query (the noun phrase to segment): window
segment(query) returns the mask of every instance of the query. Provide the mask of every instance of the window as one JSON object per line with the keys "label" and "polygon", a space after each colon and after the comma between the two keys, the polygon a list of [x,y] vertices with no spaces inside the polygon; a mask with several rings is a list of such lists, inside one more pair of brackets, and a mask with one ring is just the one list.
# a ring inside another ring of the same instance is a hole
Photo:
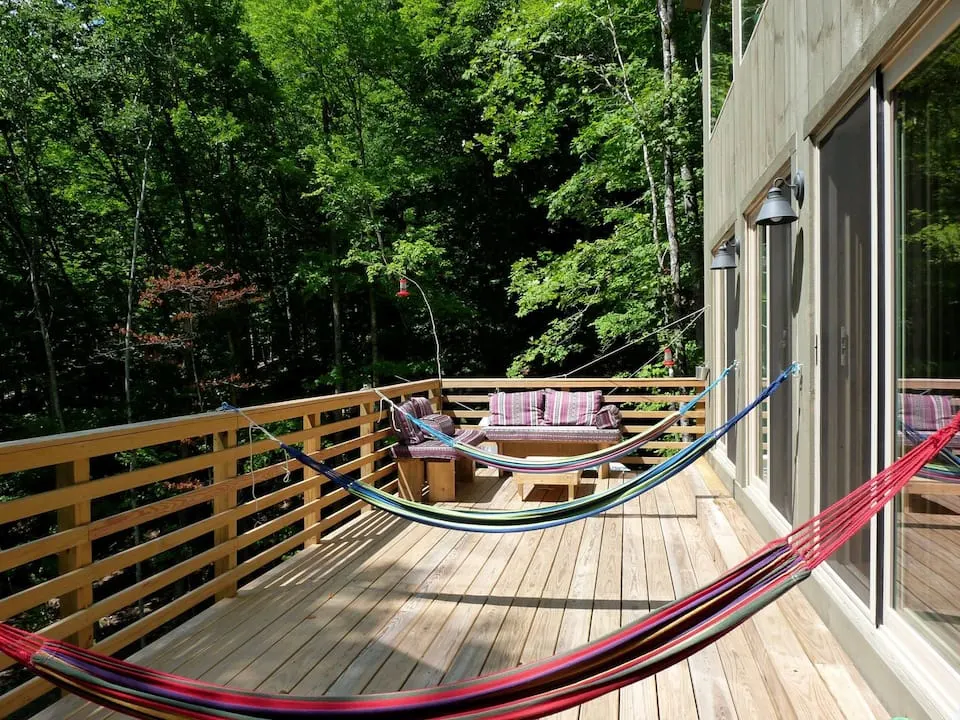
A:
{"label": "window", "polygon": [[745,53],[757,25],[766,0],[741,0],[741,55]]}
{"label": "window", "polygon": [[709,14],[710,79],[710,90],[711,130],[719,116],[733,79],[733,60],[732,11],[731,0],[711,0]]}
{"label": "window", "polygon": [[[820,146],[820,181],[818,190],[820,214],[820,328],[819,339],[820,379],[820,508],[824,508],[848,494],[871,476],[871,371],[872,329],[870,320],[871,304],[871,253],[872,247],[870,98],[868,94],[839,122]],[[865,603],[869,603],[871,578],[869,528],[865,528],[837,551],[829,563]]]}
{"label": "window", "polygon": [[[960,325],[956,324],[960,302],[960,96],[956,91],[956,79],[960,70],[960,31],[956,32],[904,79],[895,92],[896,190],[897,322],[896,350],[897,374],[897,454],[960,410]],[[949,458],[960,454],[960,437],[948,445],[949,456],[938,458],[913,480],[897,503],[895,519],[894,606],[955,668],[960,669],[960,506],[960,483],[950,482],[958,471]]]}

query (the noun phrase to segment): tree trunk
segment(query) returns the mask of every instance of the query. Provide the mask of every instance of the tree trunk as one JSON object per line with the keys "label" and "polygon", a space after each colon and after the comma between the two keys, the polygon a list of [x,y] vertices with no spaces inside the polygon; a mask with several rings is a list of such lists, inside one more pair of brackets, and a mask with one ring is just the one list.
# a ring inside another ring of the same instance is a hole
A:
{"label": "tree trunk", "polygon": [[[664,176],[664,214],[670,262],[671,296],[671,307],[673,319],[680,316],[682,297],[680,285],[680,256],[675,211],[675,188],[673,146],[665,138],[663,150]],[[671,98],[672,86],[673,64],[676,53],[675,41],[672,34],[672,24],[674,16],[674,0],[657,0],[657,7],[660,24],[663,62],[663,77],[665,96],[664,115],[668,122],[672,121],[673,107]]]}
{"label": "tree trunk", "polygon": [[664,259],[660,249],[659,218],[658,195],[658,191],[649,155],[649,150],[645,135],[641,132],[641,141],[643,145],[643,155],[645,168],[650,189],[651,201],[651,226],[654,245],[661,273],[665,270]]}
{"label": "tree trunk", "polygon": [[[62,433],[66,430],[60,402],[57,372],[53,353],[50,328],[44,311],[39,273],[40,247],[35,241],[32,234],[24,228],[22,216],[10,192],[8,183],[4,182],[3,189],[11,215],[10,224],[20,245],[27,265],[35,315],[38,322],[47,364],[50,413]],[[4,125],[3,137],[12,163],[13,175],[29,197],[28,181],[18,168],[20,164],[8,126]],[[45,196],[42,187],[38,193],[39,201],[33,197],[30,201],[37,205],[39,212],[34,213],[41,223],[53,222],[53,217],[43,200]],[[35,161],[27,161],[27,165],[33,166],[38,182],[40,177]]]}
{"label": "tree trunk", "polygon": [[289,353],[292,354],[296,351],[296,346],[293,317],[289,287],[284,287],[284,310],[287,329],[289,348]]}
{"label": "tree trunk", "polygon": [[[331,294],[334,347],[334,361],[335,389],[339,394],[343,389],[342,342],[342,303],[340,283],[335,268],[331,275]],[[335,258],[337,253],[337,243],[331,234],[330,244],[331,256]]]}
{"label": "tree trunk", "polygon": [[694,188],[694,172],[687,159],[684,159],[681,168],[681,178],[684,184],[683,193],[684,212],[691,227],[698,227],[700,223],[699,209]]}
{"label": "tree trunk", "polygon": [[50,409],[51,416],[55,419],[60,432],[65,432],[66,428],[61,408],[58,384],[58,378],[53,351],[49,325],[46,319],[43,307],[40,284],[37,273],[36,260],[31,249],[25,247],[24,251],[26,255],[30,282],[34,303],[34,312],[38,322],[43,344],[47,366]]}

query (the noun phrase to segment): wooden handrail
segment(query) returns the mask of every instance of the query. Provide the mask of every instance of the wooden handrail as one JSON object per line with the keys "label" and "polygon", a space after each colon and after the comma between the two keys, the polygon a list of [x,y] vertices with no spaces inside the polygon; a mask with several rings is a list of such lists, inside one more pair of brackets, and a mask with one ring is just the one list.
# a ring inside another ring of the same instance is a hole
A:
{"label": "wooden handrail", "polygon": [[[0,443],[0,474],[4,474],[58,464],[81,458],[90,458],[233,430],[245,428],[248,423],[234,412],[213,411],[207,413],[34,438]],[[345,393],[257,406],[242,409],[256,422],[262,424],[299,418],[308,413],[319,413],[355,407],[362,403],[376,403],[381,399],[375,390],[370,389]],[[435,379],[381,387],[379,391],[391,398],[425,392],[438,385]],[[45,452],[38,457],[40,450]]]}
{"label": "wooden handrail", "polygon": [[648,388],[673,387],[706,388],[706,381],[691,377],[683,378],[675,377],[673,378],[472,378],[444,378],[443,383],[444,389],[468,389],[492,387],[516,389],[565,388],[601,389],[605,387],[618,388]]}
{"label": "wooden handrail", "polygon": [[[234,595],[238,587],[287,553],[309,545],[363,511],[366,506],[325,478],[278,454],[275,441],[261,438],[246,445],[248,422],[234,412],[215,412],[0,443],[0,475],[20,474],[29,490],[22,496],[0,503],[0,527],[28,521],[53,531],[0,551],[0,572],[31,577],[0,601],[0,618],[26,620],[26,613],[58,599],[61,617],[36,630],[54,639],[68,639],[107,653],[116,653],[204,602]],[[335,464],[338,470],[394,493],[398,487],[396,467],[385,444],[395,435],[377,389],[362,390],[243,408],[257,424],[284,423],[277,436],[288,444],[300,444],[312,457]],[[695,378],[601,378],[583,379],[451,378],[410,382],[378,388],[391,400],[426,394],[435,408],[464,425],[475,424],[488,413],[488,391],[542,388],[602,390],[605,401],[624,405],[622,412],[627,433],[641,432],[706,385]],[[647,446],[651,450],[674,450],[687,446],[687,438],[705,433],[705,402],[687,414],[688,425],[672,427],[669,435]],[[190,455],[131,470],[116,454],[161,446],[186,447]],[[0,694],[0,707],[11,713],[43,695],[52,686],[34,678]],[[105,637],[94,637],[100,620],[152,597],[149,612]],[[642,466],[662,461],[658,455],[623,458],[627,464]],[[130,508],[115,501],[134,490],[143,498]],[[111,577],[118,588],[104,595],[101,583]],[[144,576],[134,582],[132,568],[146,565]],[[141,528],[140,544],[130,544],[136,527]],[[190,581],[181,592],[169,592],[172,586]],[[118,548],[104,556],[107,541]],[[13,663],[0,657],[0,671]]]}

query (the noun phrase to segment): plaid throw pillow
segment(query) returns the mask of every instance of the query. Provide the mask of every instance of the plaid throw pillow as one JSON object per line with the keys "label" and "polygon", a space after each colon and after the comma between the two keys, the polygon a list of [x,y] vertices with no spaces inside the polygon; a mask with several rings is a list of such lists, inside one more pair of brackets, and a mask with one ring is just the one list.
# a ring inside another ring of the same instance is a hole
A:
{"label": "plaid throw pillow", "polygon": [[[408,420],[404,413],[394,409],[392,413],[393,426],[399,431],[403,444],[416,444],[422,442],[426,439],[424,433],[412,421]],[[400,409],[418,418],[422,418],[432,412],[432,407],[428,398],[422,397],[414,397],[400,405]]]}
{"label": "plaid throw pillow", "polygon": [[593,426],[602,400],[602,391],[576,392],[565,392],[548,389],[545,392],[544,424],[558,426],[562,425]]}
{"label": "plaid throw pillow", "polygon": [[527,392],[509,393],[498,392],[490,394],[490,426],[533,426],[541,424],[543,417],[543,394],[539,391],[525,391]]}
{"label": "plaid throw pillow", "polygon": [[[454,436],[456,431],[454,421],[450,416],[442,414],[430,414],[423,417],[422,421],[439,432],[449,436]],[[425,437],[428,435],[424,433]]]}
{"label": "plaid throw pillow", "polygon": [[932,395],[912,393],[904,393],[900,395],[901,401],[900,411],[902,422],[912,430],[928,432],[937,430],[944,426],[952,418],[951,397],[943,395]]}
{"label": "plaid throw pillow", "polygon": [[622,416],[620,410],[616,405],[609,404],[600,408],[596,415],[594,423],[595,427],[602,429],[616,429],[620,427],[622,420]]}

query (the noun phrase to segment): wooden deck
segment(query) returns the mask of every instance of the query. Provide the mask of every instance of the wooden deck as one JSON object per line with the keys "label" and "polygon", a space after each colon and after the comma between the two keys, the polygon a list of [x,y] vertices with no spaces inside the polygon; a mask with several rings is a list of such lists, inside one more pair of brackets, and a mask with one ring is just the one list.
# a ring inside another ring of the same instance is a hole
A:
{"label": "wooden deck", "polygon": [[[464,534],[401,521],[379,512],[367,513],[188,622],[135,656],[136,662],[204,680],[268,692],[313,695],[389,691],[431,685],[490,672],[541,658],[593,639],[707,582],[760,544],[753,528],[711,475],[692,468],[652,492],[605,516],[544,531],[506,535]],[[593,701],[561,716],[569,719],[713,718],[890,718],[804,598],[795,590],[707,649],[648,680]],[[475,483],[460,487],[462,503],[489,508],[520,505],[512,480],[501,481],[482,470]],[[40,720],[121,717],[68,697],[36,716]],[[527,502],[555,502],[563,491],[538,487]]]}

